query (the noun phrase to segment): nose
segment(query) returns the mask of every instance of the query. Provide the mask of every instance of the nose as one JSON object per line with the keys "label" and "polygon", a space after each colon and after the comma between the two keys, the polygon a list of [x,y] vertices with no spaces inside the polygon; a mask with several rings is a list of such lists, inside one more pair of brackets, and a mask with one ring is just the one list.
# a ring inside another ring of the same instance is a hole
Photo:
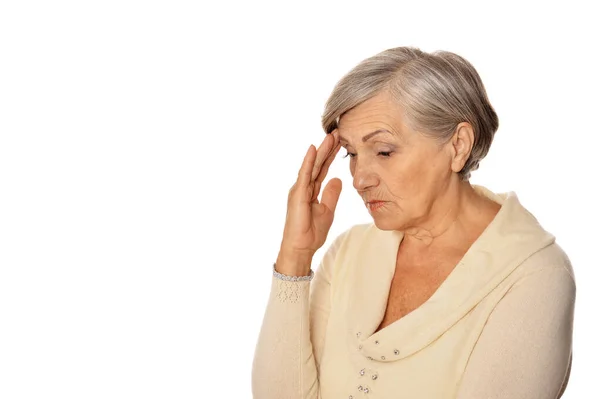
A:
{"label": "nose", "polygon": [[358,192],[367,190],[372,187],[376,186],[378,183],[378,179],[376,175],[367,165],[356,162],[353,169],[353,186]]}

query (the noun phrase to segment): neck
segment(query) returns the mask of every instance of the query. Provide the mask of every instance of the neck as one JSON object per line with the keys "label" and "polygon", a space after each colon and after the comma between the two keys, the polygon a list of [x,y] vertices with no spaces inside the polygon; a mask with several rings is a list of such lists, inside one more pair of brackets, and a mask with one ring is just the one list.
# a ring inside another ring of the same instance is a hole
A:
{"label": "neck", "polygon": [[449,249],[466,250],[495,216],[500,205],[493,201],[478,194],[468,181],[458,181],[448,186],[435,201],[425,220],[421,221],[415,226],[405,230],[402,245],[405,250],[410,248],[410,252],[419,253]]}

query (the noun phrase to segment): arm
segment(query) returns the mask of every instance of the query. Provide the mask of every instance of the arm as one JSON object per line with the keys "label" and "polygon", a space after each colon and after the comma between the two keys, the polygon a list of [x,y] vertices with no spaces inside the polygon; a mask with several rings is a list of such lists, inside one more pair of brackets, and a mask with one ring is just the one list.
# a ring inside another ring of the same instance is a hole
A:
{"label": "arm", "polygon": [[472,353],[456,398],[464,399],[556,399],[561,397],[568,380],[570,368],[575,297],[576,292],[575,281],[566,267],[561,264],[533,272],[514,285],[493,311]]}
{"label": "arm", "polygon": [[330,309],[330,285],[331,271],[337,251],[345,234],[340,234],[327,250],[311,282],[287,282],[272,277],[271,292],[265,313],[255,352],[252,373],[252,385],[253,397],[260,399],[280,398],[293,399],[319,399],[318,371]]}

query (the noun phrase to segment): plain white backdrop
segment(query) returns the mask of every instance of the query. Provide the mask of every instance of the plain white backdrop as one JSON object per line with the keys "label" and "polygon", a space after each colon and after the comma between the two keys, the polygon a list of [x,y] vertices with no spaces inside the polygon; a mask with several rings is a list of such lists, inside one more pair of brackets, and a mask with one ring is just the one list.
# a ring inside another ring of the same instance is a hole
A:
{"label": "plain white backdrop", "polygon": [[[251,363],[270,287],[272,265],[280,243],[287,195],[309,143],[318,145],[325,136],[319,123],[324,104],[336,81],[361,60],[390,47],[412,45],[426,51],[449,50],[466,57],[480,73],[501,122],[490,153],[470,180],[498,192],[514,191],[566,251],[575,267],[577,290],[572,377],[564,398],[600,397],[596,373],[600,353],[598,243],[599,123],[597,39],[600,35],[592,2],[365,2],[327,1],[295,3],[282,2],[106,1],[7,1],[0,3],[0,398],[250,398]],[[352,187],[347,160],[341,150],[327,177],[338,176],[344,185],[334,224],[314,266],[333,238],[351,225],[372,220]]]}

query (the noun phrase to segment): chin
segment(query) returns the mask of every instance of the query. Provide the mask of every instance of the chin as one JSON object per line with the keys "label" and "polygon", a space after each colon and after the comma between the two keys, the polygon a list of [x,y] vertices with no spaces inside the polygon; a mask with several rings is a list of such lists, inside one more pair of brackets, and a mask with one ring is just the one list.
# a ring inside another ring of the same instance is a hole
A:
{"label": "chin", "polygon": [[395,230],[402,231],[403,229],[403,224],[398,221],[391,218],[375,217],[373,217],[373,222],[378,229],[386,231],[390,231]]}

